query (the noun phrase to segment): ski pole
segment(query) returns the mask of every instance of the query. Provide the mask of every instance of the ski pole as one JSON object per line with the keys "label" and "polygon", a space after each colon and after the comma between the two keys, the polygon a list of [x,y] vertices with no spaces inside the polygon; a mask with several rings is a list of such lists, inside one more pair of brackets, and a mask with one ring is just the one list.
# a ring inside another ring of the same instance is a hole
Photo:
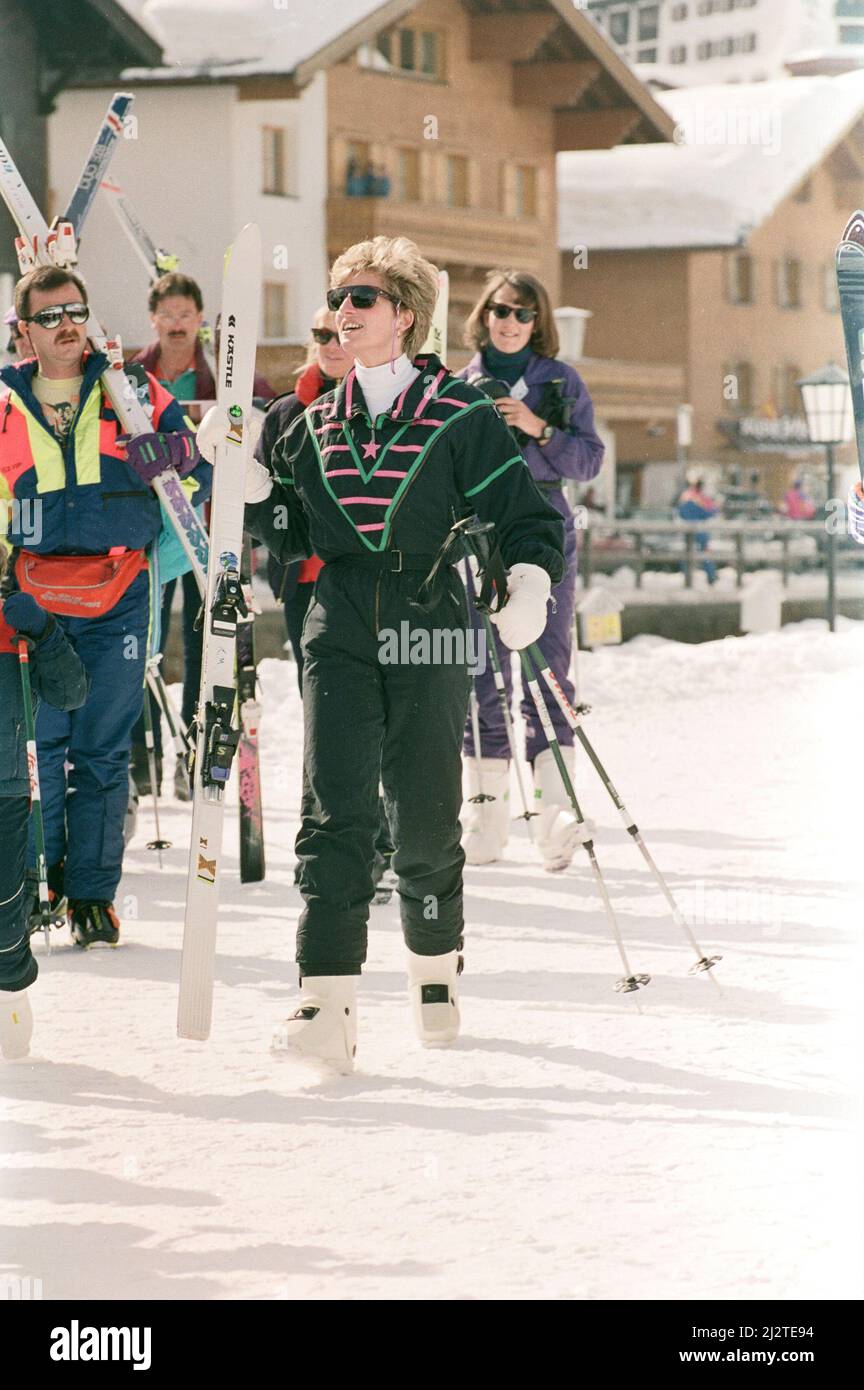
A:
{"label": "ski pole", "polygon": [[162,659],[162,653],[157,652],[148,662],[147,673],[147,682],[167,722],[178,763],[182,768],[188,784],[188,772],[186,766],[186,760],[190,747],[190,737],[186,726],[177,712],[162,676],[159,664]]}
{"label": "ski pole", "polygon": [[[483,623],[486,643],[491,660],[496,693],[503,716],[511,758],[514,766],[523,810],[517,818],[525,820],[529,833],[529,837],[533,840],[531,821],[538,813],[530,810],[526,796],[512,718],[506,688],[487,607],[478,599],[470,566],[466,564],[467,582],[470,594]],[[474,732],[475,744],[475,753],[478,749],[479,723],[478,717],[478,731]],[[494,798],[480,796],[474,800],[486,800]],[[472,685],[472,693],[476,702],[476,695]]]}
{"label": "ski pole", "polygon": [[44,931],[47,953],[51,952],[50,930],[52,926],[63,926],[64,915],[51,910],[47,878],[47,862],[36,743],[33,704],[30,682],[29,653],[27,642],[19,637],[18,651],[25,719],[26,745],[31,808],[34,824],[39,903],[38,912],[32,913],[27,925],[31,933],[40,930]]}
{"label": "ski pole", "polygon": [[156,838],[147,844],[147,850],[157,850],[160,871],[163,867],[162,850],[171,848],[171,842],[162,839],[159,820],[157,774],[152,715],[149,689],[145,684],[143,708],[145,731],[145,740],[153,801]]}
{"label": "ski pole", "polygon": [[614,988],[617,992],[631,992],[650,983],[650,974],[634,973],[630,965],[620,928],[596,854],[591,836],[586,834],[584,818],[543,697],[536,674],[530,662],[527,649],[519,652],[523,672],[542,727],[563,783],[579,828],[580,839],[588,855],[598,892],[602,900],[625,971],[624,976],[615,983]]}
{"label": "ski pole", "polygon": [[[529,646],[528,652],[573,731],[578,738],[620,815],[629,835],[637,846],[667,902],[674,922],[680,927],[696,955],[696,960],[687,973],[694,975],[703,972],[709,972],[722,957],[718,955],[708,956],[701,948],[690,925],[678,905],[666,880],[646,846],[635,822],[618,793],[582,727],[582,716],[588,711],[586,706],[572,707],[538,645],[534,643]],[[712,974],[711,979],[718,985]]]}
{"label": "ski pole", "polygon": [[[474,803],[482,803],[495,798],[490,794],[485,793],[483,784],[482,761],[482,749],[479,724],[479,708],[474,681],[472,676],[469,699],[470,715],[475,756],[477,767],[477,780],[478,790],[477,795],[469,799]],[[464,561],[466,588],[470,582],[470,565],[467,556]]]}

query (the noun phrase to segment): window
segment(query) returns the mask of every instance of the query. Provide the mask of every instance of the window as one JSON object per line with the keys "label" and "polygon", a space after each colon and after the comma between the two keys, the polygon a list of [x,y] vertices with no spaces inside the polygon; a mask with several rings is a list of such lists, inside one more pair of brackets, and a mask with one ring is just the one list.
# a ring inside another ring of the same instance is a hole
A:
{"label": "window", "polygon": [[747,252],[730,255],[728,266],[728,296],[731,303],[739,305],[752,304],[754,300],[754,274],[752,257]]}
{"label": "window", "polygon": [[640,7],[638,14],[637,36],[639,41],[645,41],[656,40],[658,35],[658,27],[659,5],[654,4]]}
{"label": "window", "polygon": [[401,26],[378,35],[374,46],[379,62],[361,58],[365,66],[379,67],[381,58],[390,70],[436,80],[444,80],[444,31]]}
{"label": "window", "polygon": [[448,156],[446,162],[446,202],[449,207],[469,207],[468,164],[468,159],[463,156]]}
{"label": "window", "polygon": [[270,282],[263,285],[263,336],[265,340],[286,339],[288,335],[288,303],[287,284],[275,282]]}
{"label": "window", "polygon": [[416,46],[415,39],[415,31],[409,28],[401,28],[398,32],[398,52],[397,65],[404,72],[411,72],[416,70],[415,51]]}
{"label": "window", "polygon": [[520,217],[533,218],[537,216],[537,170],[530,166],[517,166],[515,173],[515,215]]}
{"label": "window", "polygon": [[836,276],[836,270],[833,262],[827,262],[823,267],[823,308],[830,313],[839,313],[839,299]]}
{"label": "window", "polygon": [[802,404],[799,390],[797,384],[803,373],[798,365],[787,363],[775,368],[775,401],[778,416],[792,416],[802,414]]}
{"label": "window", "polygon": [[626,10],[619,10],[609,13],[609,31],[610,37],[615,43],[622,45],[628,43],[630,28],[630,12]]}
{"label": "window", "polygon": [[420,69],[423,74],[430,77],[437,77],[439,73],[438,47],[439,35],[434,31],[422,31],[420,37]]}
{"label": "window", "polygon": [[679,3],[672,6],[670,14],[671,21],[675,22],[686,19],[688,15],[688,5],[685,3]]}
{"label": "window", "polygon": [[785,309],[800,308],[802,304],[802,264],[798,259],[791,257],[786,257],[778,263],[777,272],[777,297],[779,306]]}
{"label": "window", "polygon": [[419,152],[412,148],[401,148],[397,152],[395,187],[396,198],[402,202],[418,201],[420,197],[420,163]]}
{"label": "window", "polygon": [[649,63],[657,61],[657,48],[637,49],[637,61],[642,62]]}
{"label": "window", "polygon": [[860,44],[864,43],[864,26],[839,25],[839,36],[841,44]]}
{"label": "window", "polygon": [[687,45],[678,45],[669,50],[669,62],[675,64],[686,62],[687,56]]}
{"label": "window", "polygon": [[737,399],[733,398],[729,403],[734,411],[739,414],[746,414],[753,410],[755,378],[754,368],[750,362],[740,361],[733,364],[731,368],[725,374],[733,377],[737,387]]}
{"label": "window", "polygon": [[285,165],[285,131],[282,127],[263,126],[262,131],[262,193],[285,196],[286,192]]}

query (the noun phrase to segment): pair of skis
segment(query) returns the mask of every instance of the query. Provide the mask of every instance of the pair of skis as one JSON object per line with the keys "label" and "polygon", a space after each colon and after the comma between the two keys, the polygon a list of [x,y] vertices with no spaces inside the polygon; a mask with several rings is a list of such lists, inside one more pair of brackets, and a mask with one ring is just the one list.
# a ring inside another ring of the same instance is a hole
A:
{"label": "pair of skis", "polygon": [[[261,709],[258,699],[254,641],[254,608],[252,596],[252,546],[245,540],[242,548],[241,579],[248,611],[237,625],[237,682],[241,732],[238,750],[239,778],[239,848],[241,883],[258,882],[265,877],[265,861],[258,733]],[[166,273],[179,267],[180,257],[156,245],[129,198],[118,184],[102,179],[101,187],[121,227],[153,283]],[[213,355],[205,344],[207,360],[215,376],[218,370]],[[204,597],[203,577],[199,577],[199,586]]]}
{"label": "pair of skis", "polygon": [[234,718],[238,697],[237,672],[237,632],[251,611],[241,578],[246,466],[252,450],[253,385],[261,289],[261,246],[258,226],[246,225],[226,255],[223,285],[221,346],[217,382],[217,403],[231,422],[230,434],[216,452],[210,524],[210,560],[203,612],[204,628],[201,689],[196,723],[193,774],[193,810],[178,1014],[178,1035],[205,1041],[211,1028],[221,849],[226,785],[242,732]]}
{"label": "pair of skis", "polygon": [[[73,270],[77,264],[77,243],[80,232],[132,102],[132,95],[119,93],[114,97],[65,214],[49,227],[18,170],[4,142],[0,139],[0,192],[19,231],[16,246],[22,274],[38,265],[51,265]],[[131,435],[151,432],[151,421],[134,380],[125,372],[120,341],[108,335],[91,309],[87,324],[87,337],[93,350],[105,354],[108,363],[102,375],[102,385],[125,432]],[[208,539],[173,468],[154,479],[153,486],[203,588]]]}

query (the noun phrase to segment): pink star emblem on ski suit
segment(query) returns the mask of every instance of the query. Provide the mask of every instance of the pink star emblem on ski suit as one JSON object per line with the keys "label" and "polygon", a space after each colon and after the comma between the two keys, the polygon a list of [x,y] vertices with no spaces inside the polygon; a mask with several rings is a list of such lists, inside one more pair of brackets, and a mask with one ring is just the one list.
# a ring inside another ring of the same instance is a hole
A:
{"label": "pink star emblem on ski suit", "polygon": [[363,459],[375,459],[380,448],[380,444],[373,440],[363,445]]}

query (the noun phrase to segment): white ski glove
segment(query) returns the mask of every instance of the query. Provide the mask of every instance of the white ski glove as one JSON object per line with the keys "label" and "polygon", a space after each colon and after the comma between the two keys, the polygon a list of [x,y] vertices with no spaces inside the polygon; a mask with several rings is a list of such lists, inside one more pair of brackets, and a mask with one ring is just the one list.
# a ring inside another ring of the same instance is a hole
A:
{"label": "white ski glove", "polygon": [[[196,441],[201,455],[213,465],[215,459],[216,449],[225,442],[231,428],[231,423],[226,411],[215,405],[210,407],[201,420],[196,435]],[[266,500],[272,490],[273,482],[271,474],[253,455],[261,432],[261,421],[253,415],[250,421],[250,431],[252,438],[252,451],[247,462],[246,475],[245,502],[254,503]]]}
{"label": "white ski glove", "polygon": [[522,563],[513,566],[508,573],[508,601],[501,611],[491,614],[491,619],[498,629],[499,636],[505,645],[514,650],[521,650],[539,639],[545,629],[547,618],[547,604],[551,590],[551,580],[547,572],[539,566]]}

